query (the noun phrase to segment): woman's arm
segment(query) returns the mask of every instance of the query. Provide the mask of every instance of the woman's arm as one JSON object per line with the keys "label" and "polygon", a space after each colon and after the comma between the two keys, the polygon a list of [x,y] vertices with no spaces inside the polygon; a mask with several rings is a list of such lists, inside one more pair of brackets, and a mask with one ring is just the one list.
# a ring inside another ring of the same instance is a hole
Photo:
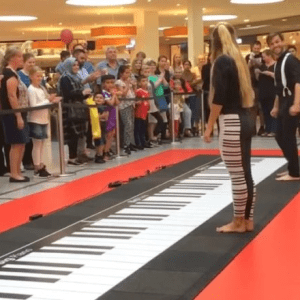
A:
{"label": "woman's arm", "polygon": [[206,143],[210,143],[211,141],[211,133],[212,135],[214,125],[218,118],[221,112],[223,106],[222,105],[212,104],[209,118],[208,122],[207,127],[204,134],[204,140]]}
{"label": "woman's arm", "polygon": [[[12,77],[8,79],[6,83],[7,87],[8,99],[12,109],[18,109],[19,107],[18,99],[17,94],[17,90],[19,82],[18,81],[15,77]],[[15,114],[17,121],[17,126],[19,130],[22,130],[24,127],[24,121],[20,112],[15,113]]]}

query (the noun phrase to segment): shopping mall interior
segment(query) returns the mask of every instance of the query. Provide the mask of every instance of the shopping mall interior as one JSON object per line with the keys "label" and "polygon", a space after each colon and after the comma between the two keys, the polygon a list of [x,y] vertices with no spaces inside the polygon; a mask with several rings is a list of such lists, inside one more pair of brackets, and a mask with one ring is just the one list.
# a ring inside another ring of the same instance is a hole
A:
{"label": "shopping mall interior", "polygon": [[[0,175],[0,299],[57,300],[280,300],[299,300],[300,274],[299,243],[300,227],[300,181],[281,182],[276,180],[278,172],[287,171],[287,162],[274,137],[254,135],[252,139],[252,173],[257,189],[257,198],[254,216],[254,229],[241,233],[224,234],[216,232],[217,227],[230,221],[233,213],[230,177],[220,157],[219,144],[219,127],[215,126],[210,143],[204,143],[203,136],[205,127],[203,113],[196,133],[176,139],[170,129],[169,140],[153,145],[147,149],[136,149],[129,155],[121,155],[118,134],[112,142],[113,156],[102,164],[94,164],[95,149],[88,147],[84,150],[90,161],[80,165],[67,165],[68,148],[62,141],[62,112],[55,106],[50,115],[51,126],[48,131],[43,160],[52,176],[44,179],[34,177],[33,170],[21,169],[31,181],[17,184],[9,182],[9,173]],[[139,51],[156,61],[161,54],[171,61],[178,54],[196,68],[200,58],[206,60],[210,50],[211,34],[218,22],[228,22],[236,28],[238,46],[245,57],[256,40],[261,41],[262,50],[269,48],[265,40],[270,32],[282,32],[287,45],[295,45],[300,59],[300,0],[29,0],[1,0],[0,5],[0,58],[10,46],[17,46],[24,53],[32,53],[45,75],[55,80],[55,68],[60,61],[60,51],[71,50],[77,43],[87,48],[88,60],[95,66],[106,58],[106,49],[116,46],[118,59],[131,63]],[[203,103],[202,89],[197,99]],[[300,129],[296,140],[300,146]]]}

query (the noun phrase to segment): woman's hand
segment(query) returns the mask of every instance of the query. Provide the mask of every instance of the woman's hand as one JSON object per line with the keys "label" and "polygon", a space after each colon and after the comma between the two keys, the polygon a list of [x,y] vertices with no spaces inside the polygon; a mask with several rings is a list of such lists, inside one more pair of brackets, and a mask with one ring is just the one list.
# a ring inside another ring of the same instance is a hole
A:
{"label": "woman's hand", "polygon": [[291,106],[289,110],[289,112],[291,116],[295,116],[299,114],[300,112],[300,105],[295,104]]}
{"label": "woman's hand", "polygon": [[270,114],[273,118],[277,118],[279,113],[279,109],[277,107],[273,107],[273,108],[270,113]]}
{"label": "woman's hand", "polygon": [[82,93],[84,96],[89,95],[91,95],[91,91],[92,93],[91,89],[87,88],[88,89],[84,89],[82,92]]}
{"label": "woman's hand", "polygon": [[205,143],[211,143],[211,139],[212,129],[213,128],[207,127],[204,134],[203,138]]}
{"label": "woman's hand", "polygon": [[17,128],[20,130],[24,129],[25,125],[24,121],[21,115],[18,115],[16,116],[17,120]]}

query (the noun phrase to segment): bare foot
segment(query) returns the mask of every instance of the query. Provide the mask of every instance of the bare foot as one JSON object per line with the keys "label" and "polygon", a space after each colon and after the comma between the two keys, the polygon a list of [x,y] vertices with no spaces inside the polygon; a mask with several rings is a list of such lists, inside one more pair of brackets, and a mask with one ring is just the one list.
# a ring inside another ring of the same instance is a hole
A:
{"label": "bare foot", "polygon": [[277,173],[276,176],[278,177],[285,176],[283,175],[288,175],[288,171],[283,171],[285,172]]}
{"label": "bare foot", "polygon": [[238,222],[234,220],[232,222],[226,225],[217,228],[216,231],[220,233],[242,233],[246,232],[246,227],[245,220],[240,221],[242,222]]}
{"label": "bare foot", "polygon": [[253,220],[245,220],[246,230],[248,232],[250,232],[254,230],[254,225]]}
{"label": "bare foot", "polygon": [[295,181],[300,180],[300,177],[295,177],[291,176],[288,174],[286,175],[284,175],[275,179],[278,181]]}

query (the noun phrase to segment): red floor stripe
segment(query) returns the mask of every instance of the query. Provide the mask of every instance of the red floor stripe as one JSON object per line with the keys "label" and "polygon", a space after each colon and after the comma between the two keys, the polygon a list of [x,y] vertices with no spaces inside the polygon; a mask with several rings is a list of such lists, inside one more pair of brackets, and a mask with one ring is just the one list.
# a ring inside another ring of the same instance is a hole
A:
{"label": "red floor stripe", "polygon": [[246,248],[207,286],[194,300],[231,300],[235,299],[252,300],[280,300],[284,299],[293,300],[300,300],[300,261],[299,257],[300,249],[300,192]]}
{"label": "red floor stripe", "polygon": [[[107,186],[110,182],[117,181],[127,181],[130,177],[143,176],[147,170],[152,172],[162,165],[168,166],[185,160],[198,155],[219,155],[219,149],[173,149],[145,158],[113,168],[105,170],[95,174],[78,179],[60,186],[8,202],[0,206],[0,232],[2,232],[29,222],[29,216],[36,214],[41,214],[46,215],[92,197],[103,193],[109,190]],[[282,155],[281,151],[275,150],[253,150],[251,154],[261,156],[278,156]]]}

